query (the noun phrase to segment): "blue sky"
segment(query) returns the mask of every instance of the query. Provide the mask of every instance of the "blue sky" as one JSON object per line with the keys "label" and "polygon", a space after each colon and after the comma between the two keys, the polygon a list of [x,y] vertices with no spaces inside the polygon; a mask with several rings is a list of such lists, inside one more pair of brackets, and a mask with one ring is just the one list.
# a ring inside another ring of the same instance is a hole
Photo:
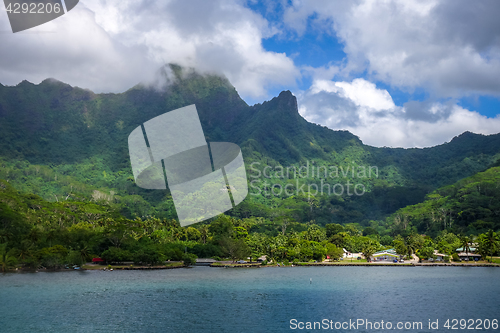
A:
{"label": "blue sky", "polygon": [[493,118],[497,116],[500,112],[500,101],[499,97],[479,95],[481,96],[466,97],[459,99],[458,104],[465,108],[478,111],[479,113],[488,117]]}
{"label": "blue sky", "polygon": [[[364,0],[350,1],[192,0],[149,1],[145,0],[104,1],[82,0],[71,12],[55,20],[25,32],[0,35],[3,46],[0,50],[0,84],[14,85],[25,79],[36,84],[49,77],[97,92],[123,92],[141,81],[162,90],[166,83],[159,82],[156,73],[165,63],[174,63],[193,68],[200,73],[225,75],[248,104],[260,103],[276,96],[283,90],[291,90],[298,100],[299,112],[307,120],[337,130],[349,130],[370,146],[427,147],[443,143],[466,131],[489,135],[500,131],[500,2],[484,1],[481,6],[472,6],[465,0]],[[0,31],[10,31],[7,14],[0,10]]]}
{"label": "blue sky", "polygon": [[[296,36],[291,36],[287,38],[277,35],[262,40],[263,47],[268,51],[280,53],[285,53],[291,57],[296,65],[318,67],[327,66],[332,63],[341,63],[345,60],[346,56],[343,50],[343,45],[336,36],[318,31],[308,25],[307,32],[299,38]],[[496,117],[500,112],[500,97],[476,94],[475,95],[460,98],[456,100],[457,104],[465,108],[476,111],[483,115],[492,118]],[[423,88],[418,88],[411,91],[398,89],[397,87],[392,87],[384,82],[374,81],[377,87],[388,91],[397,106],[402,106],[409,100],[423,101],[429,98],[430,93]],[[310,76],[306,76],[297,82],[298,89],[306,90],[311,86],[312,80]],[[260,12],[265,12],[261,3],[260,6],[251,6],[251,8]],[[271,88],[272,95],[276,96],[280,93],[280,88]],[[366,78],[362,73],[359,77]],[[445,101],[448,99],[444,98],[440,100]],[[268,14],[266,18],[270,19]]]}

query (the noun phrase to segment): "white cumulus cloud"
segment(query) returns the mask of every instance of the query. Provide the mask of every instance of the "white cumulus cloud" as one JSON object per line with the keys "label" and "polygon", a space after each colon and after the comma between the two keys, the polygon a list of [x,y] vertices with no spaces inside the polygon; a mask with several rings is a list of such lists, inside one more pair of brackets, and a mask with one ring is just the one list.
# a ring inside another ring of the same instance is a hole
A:
{"label": "white cumulus cloud", "polygon": [[304,33],[307,20],[316,17],[309,23],[322,31],[338,36],[348,57],[339,72],[346,77],[357,76],[365,72],[371,80],[382,81],[395,87],[411,90],[417,88],[423,88],[435,97],[459,97],[476,94],[500,96],[500,3],[494,0],[487,0],[472,4],[465,0],[377,0],[339,1],[319,0],[317,1],[293,1],[286,11],[284,17],[288,27],[296,31],[299,35]]}
{"label": "white cumulus cloud", "polygon": [[500,116],[490,119],[476,112],[465,109],[453,103],[423,102],[410,102],[401,107],[396,106],[388,92],[363,79],[359,78],[349,82],[338,82],[321,80],[315,81],[310,89],[298,94],[299,112],[308,120],[338,130],[347,130],[358,136],[366,144],[375,146],[404,147],[428,147],[443,143],[466,131],[485,134],[492,134],[497,133],[500,126]]}

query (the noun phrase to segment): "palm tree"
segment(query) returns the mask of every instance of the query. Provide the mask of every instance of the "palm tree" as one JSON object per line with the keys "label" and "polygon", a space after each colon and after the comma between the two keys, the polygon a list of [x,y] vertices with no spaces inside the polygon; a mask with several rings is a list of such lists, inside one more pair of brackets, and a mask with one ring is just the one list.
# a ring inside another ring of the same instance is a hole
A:
{"label": "palm tree", "polygon": [[479,238],[480,250],[486,255],[488,254],[491,258],[493,253],[499,248],[500,244],[500,235],[499,235],[492,230],[491,229],[485,234],[481,234]]}
{"label": "palm tree", "polygon": [[0,242],[6,242],[12,237],[12,233],[11,233],[4,229],[0,230]]}
{"label": "palm tree", "polygon": [[16,260],[14,256],[11,256],[7,250],[6,249],[6,244],[2,244],[4,245],[0,245],[0,264],[2,272],[7,272],[10,268],[14,268],[16,264]]}
{"label": "palm tree", "polygon": [[31,256],[32,254],[33,242],[32,244],[29,240],[25,240],[23,241],[22,241],[19,247],[19,258],[21,261],[25,261],[26,259],[27,258]]}
{"label": "palm tree", "polygon": [[84,245],[82,244],[77,251],[82,263],[86,263],[87,259],[89,256],[89,252],[88,245]]}
{"label": "palm tree", "polygon": [[201,232],[201,238],[204,245],[208,239],[209,235],[209,225],[203,225],[199,228],[200,234]]}
{"label": "palm tree", "polygon": [[417,242],[415,242],[414,235],[412,234],[406,238],[406,243],[407,253],[411,260],[413,254],[417,252],[418,246]]}
{"label": "palm tree", "polygon": [[28,238],[31,242],[33,244],[37,243],[41,238],[42,236],[42,232],[40,227],[38,226],[34,226],[30,231],[28,235]]}
{"label": "palm tree", "polygon": [[376,251],[376,245],[371,241],[364,244],[362,251],[363,254],[367,261],[369,262],[371,261],[371,257]]}
{"label": "palm tree", "polygon": [[468,253],[466,254],[470,253],[470,246],[469,244],[471,240],[470,237],[463,235],[461,237],[460,235],[460,240],[461,246],[463,250],[463,252]]}

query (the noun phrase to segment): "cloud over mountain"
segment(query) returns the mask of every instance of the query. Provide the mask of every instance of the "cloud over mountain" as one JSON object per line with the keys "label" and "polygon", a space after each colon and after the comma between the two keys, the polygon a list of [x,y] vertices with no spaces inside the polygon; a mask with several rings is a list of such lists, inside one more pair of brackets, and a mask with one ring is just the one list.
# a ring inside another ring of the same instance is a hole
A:
{"label": "cloud over mountain", "polygon": [[396,106],[388,92],[363,79],[356,79],[351,82],[338,82],[322,80],[315,81],[310,89],[298,95],[300,112],[308,121],[324,125],[330,128],[347,130],[358,136],[366,144],[376,146],[409,147],[428,147],[451,140],[455,136],[466,131],[485,134],[491,134],[498,133],[500,126],[500,117],[488,118],[476,112],[465,109],[453,103],[423,102],[412,101],[407,103],[402,107]]}
{"label": "cloud over mountain", "polygon": [[[0,75],[4,84],[15,84],[23,79],[38,82],[50,76],[72,84],[98,91],[123,91],[140,81],[150,79],[156,69],[169,62],[194,67],[199,71],[223,74],[234,84],[243,96],[260,97],[266,96],[266,88],[273,85],[282,85],[293,83],[300,73],[287,55],[266,51],[261,44],[261,39],[274,33],[273,28],[260,16],[238,2],[218,1],[168,1],[154,2],[144,1],[83,1],[67,15],[23,33],[2,35],[3,48],[0,52]],[[0,14],[0,26],[2,30],[9,31],[6,12]]]}
{"label": "cloud over mountain", "polygon": [[417,1],[367,0],[366,1],[338,2],[325,1],[295,2],[285,11],[285,23],[300,35],[312,14],[318,16],[311,23],[323,31],[337,36],[344,44],[344,51],[347,55],[347,61],[340,67],[340,72],[345,75],[358,75],[366,71],[372,79],[379,80],[396,87],[411,89],[422,87],[433,95],[441,97],[458,97],[471,94],[481,94],[500,95],[500,23],[497,16],[500,12],[500,2],[492,0],[482,1],[472,7],[468,1],[460,0],[449,0],[441,1],[433,0]]}

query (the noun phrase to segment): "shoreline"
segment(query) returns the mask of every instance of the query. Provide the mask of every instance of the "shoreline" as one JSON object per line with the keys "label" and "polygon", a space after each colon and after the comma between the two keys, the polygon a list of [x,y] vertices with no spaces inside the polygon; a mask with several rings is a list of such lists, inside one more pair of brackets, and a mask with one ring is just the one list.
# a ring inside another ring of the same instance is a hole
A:
{"label": "shoreline", "polygon": [[213,264],[209,265],[210,267],[223,268],[260,268],[273,267],[277,268],[296,267],[312,267],[316,266],[319,267],[350,266],[356,267],[360,266],[367,267],[432,267],[500,267],[500,264],[490,263],[469,264],[463,263],[404,263],[400,264],[394,263],[357,263],[353,264],[341,263],[300,263],[302,264],[285,266],[250,264]]}
{"label": "shoreline", "polygon": [[280,266],[272,265],[250,264],[242,264],[217,262],[209,265],[200,265],[186,266],[182,265],[160,266],[141,266],[135,267],[119,266],[115,266],[110,269],[106,266],[102,267],[97,266],[89,267],[89,265],[83,265],[87,268],[73,269],[20,269],[3,272],[1,273],[28,273],[51,272],[67,272],[72,271],[76,272],[81,271],[106,271],[139,270],[156,270],[175,269],[199,267],[203,266],[217,268],[281,268],[304,267],[332,267],[339,266],[344,267],[348,266],[357,267],[361,266],[364,267],[500,267],[500,264],[492,263],[471,263],[473,264],[465,263],[405,263],[401,264],[393,263],[365,263],[367,262],[353,264],[349,263],[301,263],[297,265]]}
{"label": "shoreline", "polygon": [[40,268],[36,269],[26,268],[20,268],[15,270],[11,270],[2,273],[28,273],[51,272],[67,272],[72,271],[76,272],[83,271],[109,271],[132,270],[158,270],[171,269],[186,268],[190,268],[190,266],[179,265],[159,266],[139,266],[133,267],[117,265],[118,266],[112,266],[110,270],[107,266],[100,266],[89,264],[91,265],[84,265],[78,269],[70,268],[62,268],[54,269]]}

